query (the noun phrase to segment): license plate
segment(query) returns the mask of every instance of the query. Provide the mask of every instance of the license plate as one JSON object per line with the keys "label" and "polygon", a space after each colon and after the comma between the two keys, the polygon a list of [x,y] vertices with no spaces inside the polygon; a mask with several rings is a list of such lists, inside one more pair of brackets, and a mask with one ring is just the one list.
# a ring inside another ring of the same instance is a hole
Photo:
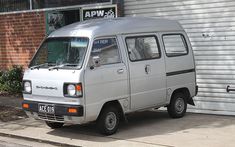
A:
{"label": "license plate", "polygon": [[54,114],[55,112],[54,105],[50,104],[39,104],[38,107],[38,111],[42,113]]}

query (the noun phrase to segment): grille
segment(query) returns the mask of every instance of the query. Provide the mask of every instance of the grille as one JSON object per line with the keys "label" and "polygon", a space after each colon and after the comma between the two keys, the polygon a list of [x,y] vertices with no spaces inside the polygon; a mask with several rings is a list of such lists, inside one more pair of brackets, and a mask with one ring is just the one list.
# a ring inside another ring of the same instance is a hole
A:
{"label": "grille", "polygon": [[64,121],[64,117],[60,115],[46,114],[42,113],[38,113],[38,117],[43,120],[53,121],[57,121],[62,122]]}

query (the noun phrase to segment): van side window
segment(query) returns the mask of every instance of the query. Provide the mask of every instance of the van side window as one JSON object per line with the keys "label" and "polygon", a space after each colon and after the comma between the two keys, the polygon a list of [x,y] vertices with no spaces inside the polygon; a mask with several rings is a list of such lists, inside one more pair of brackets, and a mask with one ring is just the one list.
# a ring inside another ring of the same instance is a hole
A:
{"label": "van side window", "polygon": [[93,45],[91,55],[92,57],[97,56],[99,57],[100,61],[100,65],[113,64],[122,62],[121,61],[120,56],[117,43],[116,38],[106,38],[102,39],[98,39],[93,42]]}
{"label": "van side window", "polygon": [[136,61],[152,59],[158,58],[160,57],[159,46],[158,48],[158,43],[155,36],[139,36],[137,37],[128,37],[126,38],[126,42],[128,50],[130,60],[132,61]]}
{"label": "van side window", "polygon": [[168,57],[179,56],[188,54],[188,49],[184,36],[180,34],[173,34],[171,35],[163,35],[163,41],[165,48],[166,54]]}

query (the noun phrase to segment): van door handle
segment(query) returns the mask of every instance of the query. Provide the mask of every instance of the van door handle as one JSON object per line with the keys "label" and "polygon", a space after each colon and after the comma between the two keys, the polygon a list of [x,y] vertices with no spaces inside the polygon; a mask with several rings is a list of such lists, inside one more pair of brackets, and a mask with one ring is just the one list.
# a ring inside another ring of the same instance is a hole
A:
{"label": "van door handle", "polygon": [[150,72],[150,65],[146,65],[145,68],[146,75],[147,74],[151,73]]}
{"label": "van door handle", "polygon": [[118,74],[122,74],[124,71],[124,69],[118,69],[117,72]]}

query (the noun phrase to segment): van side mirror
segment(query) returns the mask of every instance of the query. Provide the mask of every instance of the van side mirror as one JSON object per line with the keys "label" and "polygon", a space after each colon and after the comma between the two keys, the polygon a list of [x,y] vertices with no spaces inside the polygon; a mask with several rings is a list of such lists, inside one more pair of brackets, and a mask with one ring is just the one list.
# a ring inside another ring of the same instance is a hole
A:
{"label": "van side mirror", "polygon": [[94,69],[94,67],[99,67],[100,65],[100,57],[98,56],[92,56],[92,66],[91,64],[90,69]]}

